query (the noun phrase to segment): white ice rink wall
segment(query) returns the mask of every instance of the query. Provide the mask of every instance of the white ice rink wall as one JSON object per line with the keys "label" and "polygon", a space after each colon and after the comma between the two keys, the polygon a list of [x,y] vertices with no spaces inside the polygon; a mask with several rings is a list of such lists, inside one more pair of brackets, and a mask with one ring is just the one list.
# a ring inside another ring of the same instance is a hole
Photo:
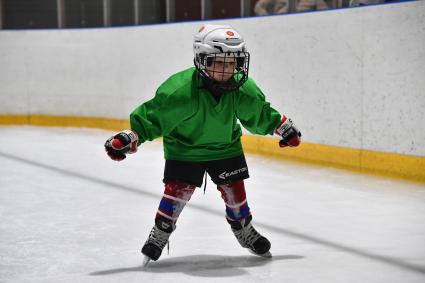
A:
{"label": "white ice rink wall", "polygon": [[[352,162],[361,166],[361,155],[367,152],[381,152],[413,157],[415,161],[410,167],[425,171],[425,1],[310,13],[218,21],[232,25],[244,35],[251,55],[250,74],[257,82],[275,108],[293,118],[301,130],[306,144],[314,145],[312,151],[317,152],[317,145],[328,146],[352,150],[360,157]],[[122,28],[9,31],[0,31],[0,124],[12,124],[22,118],[29,123],[37,117],[98,117],[116,119],[126,119],[133,108],[153,96],[156,87],[170,75],[184,68],[192,66],[192,38],[203,22],[180,23]],[[303,157],[315,155],[310,152]]]}

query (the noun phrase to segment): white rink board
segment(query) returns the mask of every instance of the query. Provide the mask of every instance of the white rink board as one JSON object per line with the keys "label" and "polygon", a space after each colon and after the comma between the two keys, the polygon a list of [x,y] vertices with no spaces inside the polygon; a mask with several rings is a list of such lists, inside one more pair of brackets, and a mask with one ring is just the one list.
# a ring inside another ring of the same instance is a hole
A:
{"label": "white rink board", "polygon": [[[256,80],[276,109],[290,116],[302,130],[306,142],[420,156],[425,156],[425,1],[331,11],[269,17],[226,20],[244,35],[252,56],[250,75]],[[171,74],[192,65],[192,36],[202,24],[201,22],[182,23],[124,28],[24,31],[0,31],[0,114],[38,114],[105,117],[126,119],[133,108],[152,97],[157,86]]]}

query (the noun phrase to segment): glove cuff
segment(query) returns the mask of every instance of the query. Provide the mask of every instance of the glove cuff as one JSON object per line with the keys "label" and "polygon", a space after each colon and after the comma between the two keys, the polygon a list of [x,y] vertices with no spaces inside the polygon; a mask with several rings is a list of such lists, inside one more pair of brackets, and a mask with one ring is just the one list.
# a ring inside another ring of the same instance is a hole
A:
{"label": "glove cuff", "polygon": [[138,134],[132,130],[127,129],[123,131],[130,139],[130,149],[128,153],[132,154],[133,153],[137,152],[138,138]]}
{"label": "glove cuff", "polygon": [[292,123],[290,122],[293,122],[284,115],[282,115],[281,122],[275,130],[274,133],[280,136],[290,127]]}

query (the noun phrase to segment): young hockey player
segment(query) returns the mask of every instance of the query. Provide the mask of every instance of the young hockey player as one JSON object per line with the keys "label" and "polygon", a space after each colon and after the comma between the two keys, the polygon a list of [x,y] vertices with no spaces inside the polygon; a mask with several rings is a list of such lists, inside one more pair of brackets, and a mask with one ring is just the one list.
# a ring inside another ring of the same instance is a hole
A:
{"label": "young hockey player", "polygon": [[155,223],[141,251],[147,259],[157,260],[176,226],[176,222],[184,206],[190,199],[196,188],[202,185],[204,174],[208,173],[220,192],[226,207],[226,219],[240,245],[257,255],[270,256],[271,243],[252,226],[252,216],[247,202],[244,181],[249,175],[240,139],[242,132],[238,121],[252,134],[269,135],[275,133],[281,136],[280,147],[297,146],[300,142],[301,134],[291,121],[271,107],[254,81],[248,77],[249,60],[250,56],[246,49],[244,40],[234,28],[223,25],[204,25],[194,37],[193,45],[195,66],[175,74],[165,81],[157,90],[154,98],[137,107],[130,115],[131,129],[118,133],[106,141],[105,146],[108,155],[114,160],[119,161],[125,159],[127,154],[136,152],[138,145],[162,136],[164,149],[165,163],[164,178],[165,190],[155,217]]}

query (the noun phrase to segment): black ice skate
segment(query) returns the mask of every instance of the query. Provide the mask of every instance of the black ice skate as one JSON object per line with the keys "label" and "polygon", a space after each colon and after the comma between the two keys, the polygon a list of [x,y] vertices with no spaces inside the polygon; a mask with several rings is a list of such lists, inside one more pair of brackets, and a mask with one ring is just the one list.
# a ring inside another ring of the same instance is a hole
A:
{"label": "black ice skate", "polygon": [[175,226],[171,221],[162,217],[160,217],[155,220],[155,224],[152,229],[147,240],[144,245],[141,251],[145,256],[144,262],[144,266],[146,266],[150,260],[156,261],[161,255],[163,249],[168,242],[169,237],[174,230]]}
{"label": "black ice skate", "polygon": [[269,252],[271,245],[268,239],[263,236],[257,232],[251,223],[252,217],[250,214],[248,217],[242,220],[238,221],[231,220],[227,219],[235,236],[242,247],[249,249],[253,254],[265,257],[271,257],[271,253]]}

